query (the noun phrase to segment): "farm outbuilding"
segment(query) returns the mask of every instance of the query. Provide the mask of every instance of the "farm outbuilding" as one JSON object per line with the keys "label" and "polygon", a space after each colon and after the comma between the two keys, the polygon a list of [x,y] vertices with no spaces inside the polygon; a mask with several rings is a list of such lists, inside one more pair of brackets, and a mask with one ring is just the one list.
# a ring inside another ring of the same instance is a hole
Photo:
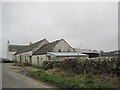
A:
{"label": "farm outbuilding", "polygon": [[27,46],[28,45],[11,45],[9,41],[8,40],[7,47],[8,45],[7,50],[7,58],[11,60],[15,60],[14,55],[16,52],[23,48]]}
{"label": "farm outbuilding", "polygon": [[89,57],[89,55],[76,52],[48,52],[47,55],[47,57],[49,57],[48,61],[49,60],[64,60],[68,58],[82,57]]}
{"label": "farm outbuilding", "polygon": [[99,53],[97,50],[85,49],[79,49],[75,48],[75,51],[81,53],[89,55],[89,58],[99,57],[100,54]]}
{"label": "farm outbuilding", "polygon": [[34,43],[30,43],[30,44],[22,48],[18,49],[16,53],[15,52],[14,56],[17,61],[17,62],[24,63],[32,65],[32,54],[45,44],[49,42],[45,39],[43,39],[39,41]]}
{"label": "farm outbuilding", "polygon": [[35,52],[33,53],[32,57],[32,61],[34,65],[36,65],[41,66],[44,61],[49,60],[54,57],[53,55],[49,56],[48,57],[48,52],[57,52],[55,53],[60,52],[58,53],[65,52],[75,52],[73,48],[63,39],[59,39],[61,40],[57,40],[53,42],[49,43],[48,43],[44,45],[39,49]]}

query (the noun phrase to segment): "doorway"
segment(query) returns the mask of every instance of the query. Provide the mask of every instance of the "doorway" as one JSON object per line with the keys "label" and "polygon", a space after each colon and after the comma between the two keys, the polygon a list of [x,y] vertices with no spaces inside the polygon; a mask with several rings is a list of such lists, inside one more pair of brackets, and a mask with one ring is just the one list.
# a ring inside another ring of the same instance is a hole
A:
{"label": "doorway", "polygon": [[20,64],[22,60],[22,56],[20,54]]}
{"label": "doorway", "polygon": [[32,56],[29,56],[29,64],[32,65]]}
{"label": "doorway", "polygon": [[37,66],[39,66],[39,55],[37,58]]}

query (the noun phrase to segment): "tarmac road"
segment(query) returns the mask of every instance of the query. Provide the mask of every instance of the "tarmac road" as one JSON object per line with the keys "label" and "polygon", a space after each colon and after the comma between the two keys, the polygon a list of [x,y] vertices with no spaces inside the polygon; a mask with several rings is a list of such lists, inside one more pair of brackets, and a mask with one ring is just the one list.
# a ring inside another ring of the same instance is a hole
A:
{"label": "tarmac road", "polygon": [[17,73],[13,70],[12,69],[9,64],[5,63],[3,63],[2,66],[2,88],[49,88],[49,86],[43,85],[45,84],[38,82],[40,81],[35,80],[21,74]]}
{"label": "tarmac road", "polygon": [[2,89],[2,64],[0,62],[0,90]]}

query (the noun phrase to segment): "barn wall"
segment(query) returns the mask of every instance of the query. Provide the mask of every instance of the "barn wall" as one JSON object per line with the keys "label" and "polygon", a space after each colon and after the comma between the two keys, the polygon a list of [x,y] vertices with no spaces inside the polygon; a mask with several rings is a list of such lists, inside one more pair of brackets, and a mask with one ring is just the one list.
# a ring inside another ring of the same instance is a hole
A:
{"label": "barn wall", "polygon": [[32,59],[32,51],[28,51],[30,52],[25,52],[26,59],[26,63],[30,64],[30,55]]}
{"label": "barn wall", "polygon": [[14,57],[13,57],[16,52],[8,52],[7,58],[11,60],[14,60]]}
{"label": "barn wall", "polygon": [[33,65],[37,65],[37,56],[39,55],[35,55],[33,56],[32,57],[32,63]]}
{"label": "barn wall", "polygon": [[29,65],[30,61],[29,59],[31,58],[28,56],[32,56],[32,51],[30,51],[28,52],[22,53],[15,55],[14,56],[16,60],[16,61],[20,62],[20,54],[21,56],[21,62],[24,63],[28,63]]}
{"label": "barn wall", "polygon": [[58,52],[59,52],[59,48],[61,51],[62,52],[73,52],[74,51],[72,47],[63,40],[61,40],[53,49],[53,51]]}
{"label": "barn wall", "polygon": [[32,58],[32,64],[37,66],[41,66],[44,60],[45,61],[46,61],[46,57],[47,59],[46,54],[43,55],[33,55]]}
{"label": "barn wall", "polygon": [[56,56],[53,55],[48,53],[47,56],[47,60],[49,60],[48,56],[50,56],[50,60],[56,60]]}
{"label": "barn wall", "polygon": [[18,55],[14,55],[16,59],[17,62],[20,62],[20,54],[16,54]]}

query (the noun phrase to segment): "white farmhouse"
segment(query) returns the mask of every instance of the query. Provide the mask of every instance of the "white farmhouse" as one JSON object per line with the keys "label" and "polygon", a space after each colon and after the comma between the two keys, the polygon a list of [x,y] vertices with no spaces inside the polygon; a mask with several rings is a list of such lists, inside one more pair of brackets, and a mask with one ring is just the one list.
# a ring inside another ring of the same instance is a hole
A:
{"label": "white farmhouse", "polygon": [[14,55],[17,51],[27,46],[28,45],[11,45],[9,41],[8,40],[7,47],[7,58],[11,60],[15,60]]}
{"label": "white farmhouse", "polygon": [[40,47],[47,43],[49,42],[45,39],[44,39],[42,40],[41,40],[37,42],[24,47],[19,49],[14,55],[14,58],[19,62],[25,63],[28,64],[32,64],[32,54],[40,48],[42,48]]}

